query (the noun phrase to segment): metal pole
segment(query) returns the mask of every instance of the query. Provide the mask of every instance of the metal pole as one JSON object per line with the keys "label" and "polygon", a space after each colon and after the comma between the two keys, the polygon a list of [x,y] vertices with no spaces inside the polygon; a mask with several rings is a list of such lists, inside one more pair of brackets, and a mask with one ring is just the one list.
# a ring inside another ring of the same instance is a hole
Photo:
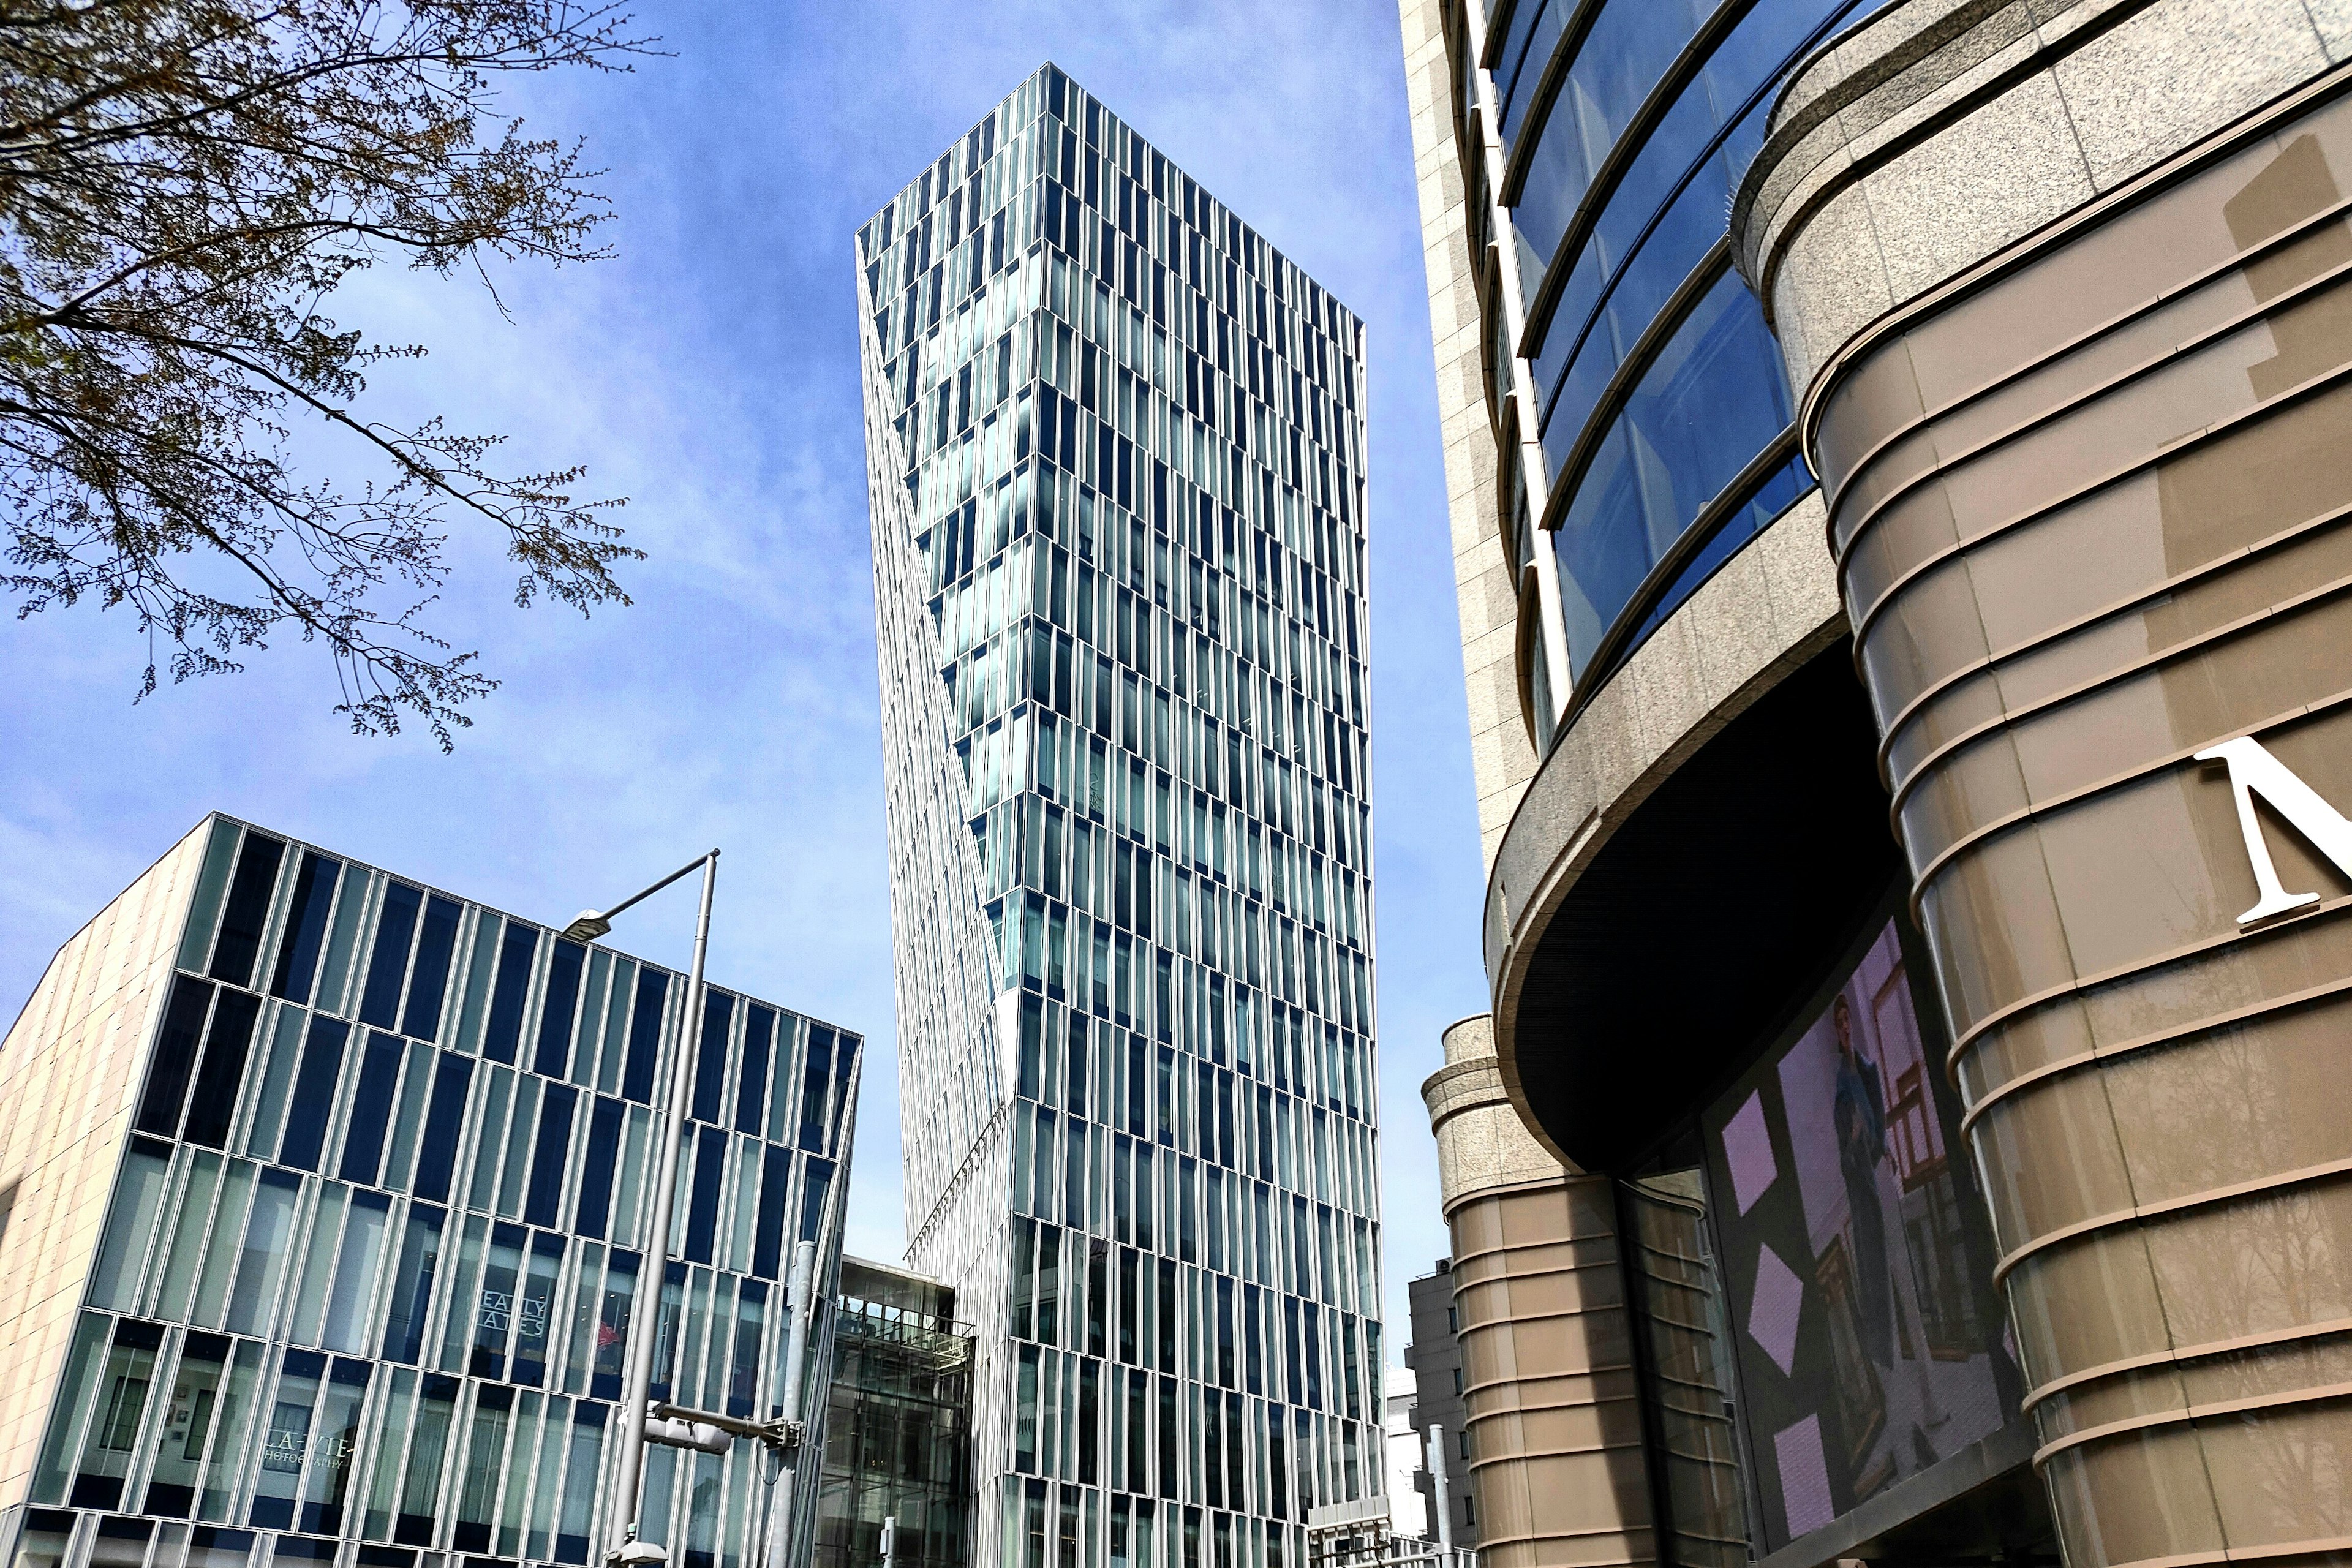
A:
{"label": "metal pole", "polygon": [[1444,1447],[1444,1429],[1442,1425],[1433,1423],[1427,1429],[1429,1468],[1433,1480],[1439,1541],[1442,1551],[1450,1558],[1453,1542],[1447,1468],[1447,1456]]}
{"label": "metal pole", "polygon": [[[809,1320],[816,1316],[816,1243],[803,1240],[793,1249],[793,1282],[784,1294],[785,1311],[792,1311],[791,1329],[783,1343],[783,1417],[789,1433],[800,1419],[800,1363],[809,1358]],[[809,1431],[802,1426],[799,1444],[785,1458],[785,1465],[776,1477],[776,1555],[769,1559],[769,1568],[780,1568],[793,1536],[793,1497],[800,1489],[800,1459],[809,1452]]]}
{"label": "metal pole", "polygon": [[895,1546],[895,1514],[885,1518],[882,1524],[880,1542],[880,1557],[881,1568],[894,1568]]}
{"label": "metal pole", "polygon": [[606,1561],[617,1561],[625,1546],[635,1540],[641,1500],[646,1420],[650,1414],[649,1395],[654,1344],[664,1290],[683,1129],[689,1108],[693,1062],[701,1033],[705,964],[719,849],[714,848],[703,860],[704,874],[686,1005],[672,1067],[667,1124],[663,1137],[646,1252],[651,1273],[631,1318],[620,1407],[620,1436],[615,1452],[608,1529],[616,1533]]}
{"label": "metal pole", "polygon": [[[787,1290],[788,1331],[782,1402],[783,1421],[789,1433],[801,1422],[803,1372],[814,1309],[814,1242],[804,1240],[796,1244]],[[788,1551],[798,1462],[809,1449],[804,1436],[784,1456],[772,1492],[764,1568],[781,1568]]]}

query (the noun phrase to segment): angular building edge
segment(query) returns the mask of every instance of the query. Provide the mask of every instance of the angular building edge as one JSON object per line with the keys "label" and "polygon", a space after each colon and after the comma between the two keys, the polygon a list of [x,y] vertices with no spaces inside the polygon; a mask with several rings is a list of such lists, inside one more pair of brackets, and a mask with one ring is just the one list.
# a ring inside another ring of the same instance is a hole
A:
{"label": "angular building edge", "polygon": [[140,1064],[173,972],[190,888],[198,875],[215,816],[210,814],[60,947],[0,1048],[0,1510],[23,1504],[56,1384],[105,1219],[115,1169],[128,1130]]}

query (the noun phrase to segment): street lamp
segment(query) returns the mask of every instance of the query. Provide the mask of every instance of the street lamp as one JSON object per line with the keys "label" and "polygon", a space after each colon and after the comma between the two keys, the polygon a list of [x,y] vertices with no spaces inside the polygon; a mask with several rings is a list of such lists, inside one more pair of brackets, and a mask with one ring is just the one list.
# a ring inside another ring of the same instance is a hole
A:
{"label": "street lamp", "polygon": [[683,1128],[688,1112],[692,1067],[703,1022],[705,964],[719,849],[715,849],[604,911],[584,910],[564,929],[563,936],[582,942],[596,941],[611,930],[611,918],[701,868],[703,878],[684,1016],[670,1074],[667,1122],[663,1134],[646,1247],[652,1276],[631,1319],[625,1352],[620,1427],[612,1489],[608,1527],[621,1532],[606,1560],[626,1568],[667,1561],[664,1549],[636,1541],[654,1347],[666,1275]]}

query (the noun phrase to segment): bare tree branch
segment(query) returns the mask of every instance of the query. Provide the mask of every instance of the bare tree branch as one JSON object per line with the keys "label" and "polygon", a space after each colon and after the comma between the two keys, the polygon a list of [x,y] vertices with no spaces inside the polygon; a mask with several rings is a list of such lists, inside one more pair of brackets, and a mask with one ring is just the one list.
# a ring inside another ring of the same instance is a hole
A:
{"label": "bare tree branch", "polygon": [[[629,603],[612,569],[640,555],[604,515],[620,501],[577,499],[580,467],[515,475],[489,466],[504,437],[452,433],[439,418],[404,428],[359,412],[368,367],[423,354],[421,346],[377,343],[324,315],[326,301],[354,274],[388,260],[445,275],[467,267],[497,300],[488,260],[594,261],[608,210],[576,145],[533,138],[491,108],[499,77],[566,66],[620,71],[654,47],[609,0],[0,0],[0,584],[23,616],[89,602],[129,610],[150,651],[141,689],[239,668],[242,654],[289,630],[326,646],[336,669],[337,710],[362,734],[423,721],[445,749],[495,681],[421,621],[448,578],[444,552],[450,521],[500,531],[520,605],[544,595],[582,611]],[[289,451],[299,422],[353,443],[385,476],[353,491],[298,479]],[[199,588],[205,560],[226,562],[251,588],[242,595]]]}

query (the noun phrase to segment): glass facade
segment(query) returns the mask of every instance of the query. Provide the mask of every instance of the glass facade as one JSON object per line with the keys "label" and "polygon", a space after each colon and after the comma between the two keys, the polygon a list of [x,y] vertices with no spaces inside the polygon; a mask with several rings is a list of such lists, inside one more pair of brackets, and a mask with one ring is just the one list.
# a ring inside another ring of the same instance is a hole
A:
{"label": "glass facade", "polygon": [[881,209],[858,237],[894,887],[910,1262],[950,1284],[976,1329],[973,1562],[1035,1568],[1275,1568],[1301,1563],[1306,1510],[1380,1491],[1378,1247],[1364,576],[1363,329],[1336,300],[1057,69],[1045,67]]}
{"label": "glass facade", "polygon": [[956,1321],[954,1292],[932,1281],[855,1258],[843,1259],[814,1561],[817,1568],[871,1568],[880,1561],[883,1521],[895,1519],[893,1568],[963,1568],[969,1558],[971,1501],[971,1438],[972,1344],[968,1324]]}
{"label": "glass facade", "polygon": [[[585,1564],[603,1556],[602,1502],[628,1325],[656,1293],[641,1246],[656,1146],[654,1099],[679,1036],[685,977],[288,839],[215,816],[131,1107],[130,1130],[14,1541],[17,1564],[62,1563],[69,1549],[127,1568],[352,1561],[375,1568],[425,1568],[454,1561]],[[680,1176],[676,1251],[660,1285],[655,1395],[747,1417],[771,1415],[785,1354],[782,1270],[794,1240],[817,1239],[824,1279],[836,1262],[861,1041],[831,1026],[710,987]],[[649,1448],[646,1531],[690,1568],[736,1568],[756,1546],[767,1494],[753,1455],[709,1456]],[[811,1366],[822,1378],[830,1315],[817,1321]]]}
{"label": "glass facade", "polygon": [[[1519,641],[1531,726],[1548,746],[1558,711],[1596,685],[1706,578],[1814,483],[1796,448],[1786,373],[1756,300],[1732,268],[1725,226],[1737,184],[1759,148],[1774,89],[1797,59],[1885,0],[1448,0],[1447,47],[1456,88],[1455,139],[1473,209],[1471,256],[1483,312],[1489,402],[1503,468],[1497,526],[1519,578],[1522,620],[1557,617],[1549,637],[1532,626]],[[1559,648],[1568,668],[1552,670],[1547,647]]]}

